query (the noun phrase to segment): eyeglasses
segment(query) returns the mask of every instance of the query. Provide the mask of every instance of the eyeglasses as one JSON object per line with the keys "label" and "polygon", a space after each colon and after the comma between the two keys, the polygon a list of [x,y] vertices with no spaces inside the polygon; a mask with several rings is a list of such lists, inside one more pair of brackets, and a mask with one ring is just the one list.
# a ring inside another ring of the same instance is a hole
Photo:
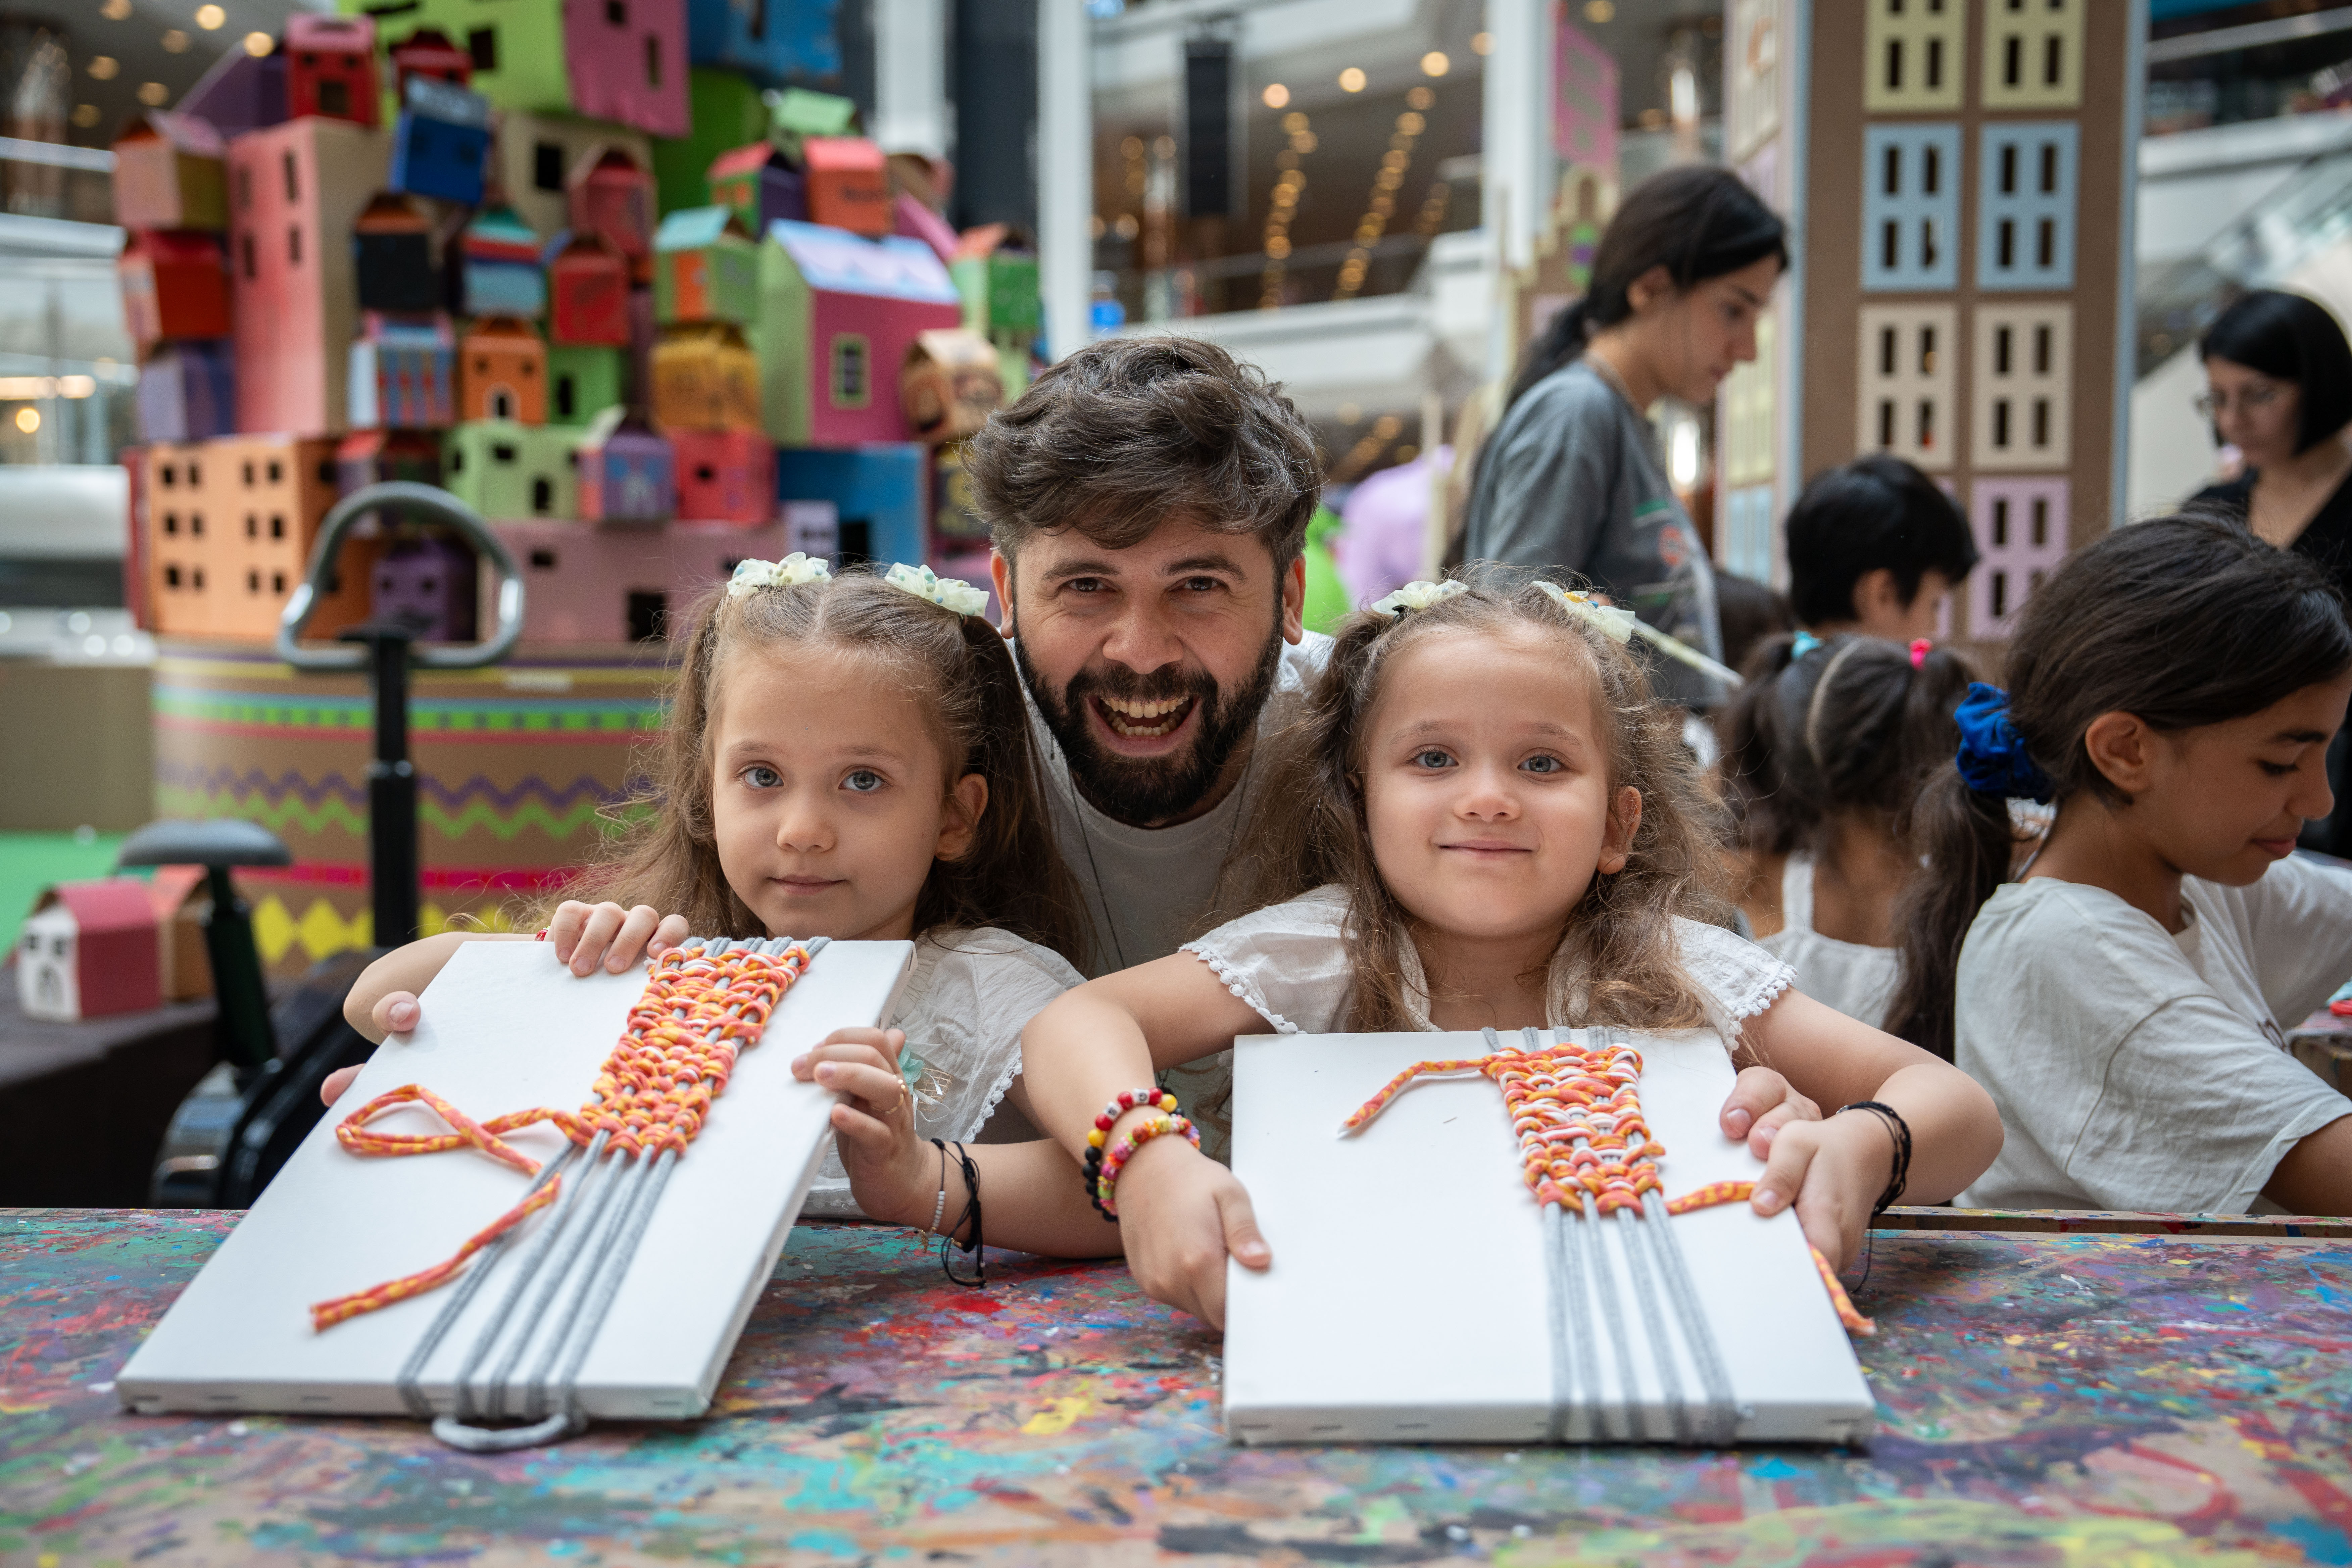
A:
{"label": "eyeglasses", "polygon": [[2263,383],[2247,385],[2232,398],[2228,393],[2209,392],[2196,396],[2193,405],[2200,416],[2209,419],[2228,412],[2233,404],[2241,412],[2251,413],[2267,407],[2275,402],[2285,389],[2278,384]]}

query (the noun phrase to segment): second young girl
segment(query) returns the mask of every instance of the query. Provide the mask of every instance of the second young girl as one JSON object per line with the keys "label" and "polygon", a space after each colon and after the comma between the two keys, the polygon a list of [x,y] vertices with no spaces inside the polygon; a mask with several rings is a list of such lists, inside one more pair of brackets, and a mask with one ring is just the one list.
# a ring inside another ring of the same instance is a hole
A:
{"label": "second young girl", "polygon": [[[1115,1254],[1118,1243],[1085,1204],[1076,1164],[1051,1142],[989,1143],[962,1151],[1005,1101],[1026,1114],[1018,1033],[1034,1014],[1081,978],[1062,954],[1084,952],[1076,902],[1053,846],[1017,674],[1003,640],[981,615],[978,592],[913,568],[832,579],[821,560],[745,563],[697,618],[654,762],[652,784],[603,858],[572,881],[549,925],[555,957],[577,973],[621,970],[690,935],[916,941],[916,963],[887,1031],[843,1029],[793,1067],[831,1089],[867,1088],[872,1100],[833,1110],[837,1144],[856,1165],[861,1149],[920,1150],[931,1161],[864,1162],[856,1194],[866,1215],[978,1242],[974,1184],[987,1189],[991,1241],[1037,1252]],[[346,1001],[346,1016],[372,1039],[415,1026],[421,992],[462,941],[499,939],[449,932],[405,946],[370,966]],[[855,1215],[841,1154],[819,1175],[807,1213]],[[350,1079],[340,1075],[325,1086],[331,1105]]]}
{"label": "second young girl", "polygon": [[[1080,1156],[1105,1102],[1166,1068],[1226,1052],[1240,1033],[1712,1026],[1740,1064],[1768,1064],[1822,1106],[1879,1100],[1906,1122],[1914,1143],[1907,1186],[1889,1192],[1896,1144],[1892,1126],[1868,1111],[1780,1126],[1752,1202],[1767,1215],[1792,1203],[1811,1241],[1833,1261],[1853,1255],[1875,1202],[1947,1200],[1986,1167],[2000,1144],[1999,1118],[1983,1092],[1947,1064],[1791,991],[1788,966],[1721,928],[1702,790],[1674,727],[1623,646],[1623,616],[1538,583],[1511,590],[1418,583],[1344,624],[1281,786],[1298,809],[1244,860],[1267,907],[1222,926],[1171,957],[1087,984],[1045,1009],[1024,1032],[1024,1057],[1039,1124]],[[1119,1226],[1137,1279],[1154,1297],[1221,1321],[1226,1256],[1260,1268],[1272,1259],[1236,1178],[1178,1137],[1143,1142],[1117,1180]],[[1109,1137],[1123,1135],[1142,1107],[1118,1119]]]}

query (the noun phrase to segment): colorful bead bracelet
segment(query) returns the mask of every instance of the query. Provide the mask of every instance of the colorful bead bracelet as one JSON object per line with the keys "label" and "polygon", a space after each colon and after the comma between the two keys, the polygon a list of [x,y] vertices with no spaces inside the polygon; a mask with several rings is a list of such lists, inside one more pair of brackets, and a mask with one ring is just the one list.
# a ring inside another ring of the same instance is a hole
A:
{"label": "colorful bead bracelet", "polygon": [[1188,1117],[1160,1110],[1132,1127],[1096,1160],[1097,1151],[1090,1145],[1088,1165],[1090,1202],[1107,1221],[1117,1221],[1118,1212],[1113,1196],[1116,1183],[1126,1163],[1142,1145],[1160,1136],[1181,1132],[1197,1150],[1201,1142],[1199,1131]]}
{"label": "colorful bead bracelet", "polygon": [[1176,1097],[1156,1087],[1122,1091],[1108,1101],[1088,1134],[1082,1179],[1090,1202],[1107,1221],[1116,1218],[1112,1212],[1105,1209],[1097,1193],[1106,1142],[1118,1118],[1133,1109],[1151,1108],[1172,1112],[1178,1108]]}

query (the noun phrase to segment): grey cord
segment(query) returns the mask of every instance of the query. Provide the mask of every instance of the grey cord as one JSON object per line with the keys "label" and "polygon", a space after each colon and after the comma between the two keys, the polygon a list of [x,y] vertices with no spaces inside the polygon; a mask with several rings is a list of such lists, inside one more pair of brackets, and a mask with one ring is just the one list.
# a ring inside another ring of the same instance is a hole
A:
{"label": "grey cord", "polygon": [[1738,1417],[1736,1396],[1710,1324],[1706,1315],[1662,1194],[1644,1194],[1648,1229],[1660,1261],[1660,1268],[1698,1371],[1706,1403],[1706,1417],[1698,1440],[1708,1446],[1728,1446],[1735,1440]]}
{"label": "grey cord", "polygon": [[[572,1220],[590,1200],[591,1190],[599,1185],[600,1160],[607,1135],[601,1131],[584,1152],[576,1179],[533,1237],[530,1248],[519,1264],[504,1299],[494,1310],[453,1378],[453,1411],[461,1420],[475,1415],[472,1386],[476,1372],[512,1319],[518,1302],[540,1274],[556,1243]],[[499,1411],[493,1404],[488,1413],[494,1417]],[[570,1267],[568,1254],[558,1273]],[[536,1307],[527,1321],[536,1321]]]}
{"label": "grey cord", "polygon": [[[629,1156],[621,1154],[604,1157],[583,1176],[581,1193],[573,1210],[548,1227],[551,1263],[527,1310],[521,1314],[521,1326],[490,1373],[483,1394],[483,1415],[494,1421],[508,1417],[512,1373],[564,1286],[570,1279],[590,1237],[597,1234],[614,1192],[621,1186]],[[461,1387],[470,1388],[473,1373],[507,1326],[503,1321],[484,1335],[461,1378]],[[534,1417],[544,1413],[525,1405],[524,1414]],[[575,1226],[566,1223],[576,1215],[580,1222]]]}
{"label": "grey cord", "polygon": [[[1632,1349],[1624,1323],[1622,1309],[1597,1215],[1589,1215],[1579,1228],[1590,1243],[1598,1291],[1613,1345],[1620,1375],[1623,1414],[1630,1440],[1647,1441],[1646,1421],[1639,1399]],[[1586,1049],[1599,1050],[1607,1038],[1604,1030],[1587,1029]]]}
{"label": "grey cord", "polygon": [[1659,1294],[1652,1279],[1645,1222],[1631,1210],[1614,1210],[1614,1226],[1620,1238],[1634,1294],[1642,1308],[1641,1321],[1659,1376],[1662,1394],[1675,1441],[1688,1447],[1694,1440],[1694,1422],[1682,1393],[1680,1376],[1664,1313],[1660,1310]]}

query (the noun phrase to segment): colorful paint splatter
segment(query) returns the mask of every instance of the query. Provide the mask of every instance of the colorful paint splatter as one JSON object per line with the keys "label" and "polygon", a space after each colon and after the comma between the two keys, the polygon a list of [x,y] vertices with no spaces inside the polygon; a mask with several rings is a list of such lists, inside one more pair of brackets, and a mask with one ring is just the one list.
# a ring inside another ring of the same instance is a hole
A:
{"label": "colorful paint splatter", "polygon": [[800,1227],[747,1332],[712,1417],[689,1426],[603,1426],[560,1448],[481,1458],[441,1448],[415,1423],[123,1416],[110,1379],[230,1225],[230,1215],[0,1210],[0,1561],[12,1564],[677,1563],[1419,1563],[1468,1558],[1518,1564],[2109,1564],[2352,1563],[2352,1246],[2334,1241],[2189,1240],[2162,1237],[1881,1233],[1864,1304],[1881,1331],[1863,1350],[1883,1420],[1868,1453],[1789,1449],[1723,1454],[1475,1448],[1239,1449],[1218,1435],[1216,1337],[1137,1295],[1122,1268],[995,1257],[988,1292],[953,1289],[907,1232],[848,1226]]}

